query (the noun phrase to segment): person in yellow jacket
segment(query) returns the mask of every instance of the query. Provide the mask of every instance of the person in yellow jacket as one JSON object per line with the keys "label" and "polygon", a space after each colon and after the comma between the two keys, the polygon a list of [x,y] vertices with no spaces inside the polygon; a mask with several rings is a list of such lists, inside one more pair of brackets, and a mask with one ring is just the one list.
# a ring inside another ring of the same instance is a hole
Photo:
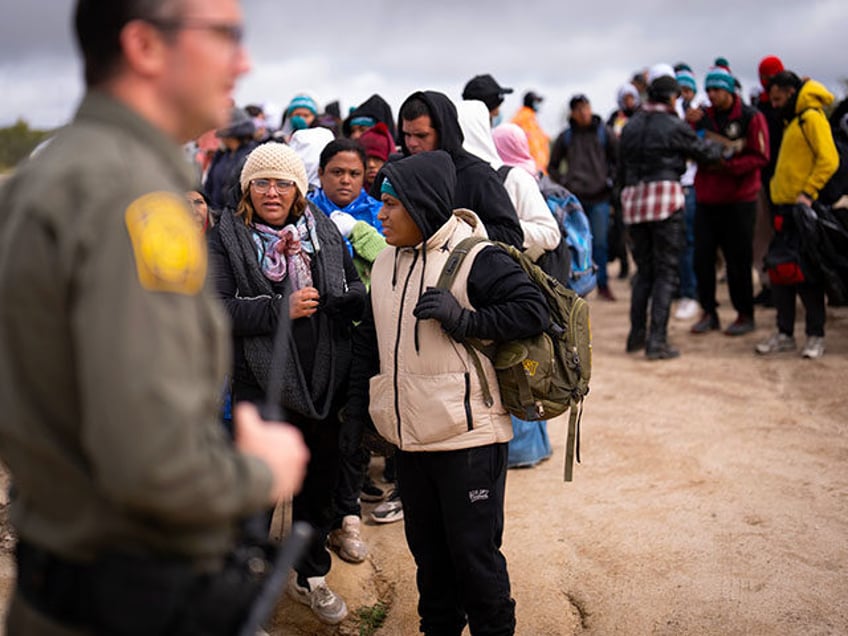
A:
{"label": "person in yellow jacket", "polygon": [[[797,204],[811,206],[817,199],[821,190],[839,167],[839,158],[828,121],[823,109],[832,103],[834,96],[820,83],[810,79],[803,81],[792,71],[784,71],[774,76],[769,83],[769,98],[773,107],[783,112],[784,120],[789,120],[784,132],[770,188],[775,228],[778,232],[790,232],[792,208]],[[763,355],[794,350],[796,345],[793,335],[797,292],[806,310],[806,342],[801,354],[803,358],[816,359],[824,354],[825,301],[823,284],[808,277],[802,283],[788,285],[774,284],[773,298],[777,313],[777,332],[767,340],[756,346],[756,352]]]}

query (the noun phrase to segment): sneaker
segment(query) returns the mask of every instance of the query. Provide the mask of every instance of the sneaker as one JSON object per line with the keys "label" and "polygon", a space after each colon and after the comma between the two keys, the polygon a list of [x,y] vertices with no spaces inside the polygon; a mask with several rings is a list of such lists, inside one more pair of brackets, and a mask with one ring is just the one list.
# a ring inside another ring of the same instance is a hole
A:
{"label": "sneaker", "polygon": [[675,319],[680,320],[690,320],[696,317],[700,307],[698,302],[691,298],[682,298],[679,302],[674,315]]}
{"label": "sneaker", "polygon": [[801,357],[808,359],[817,359],[822,357],[825,351],[824,337],[816,336],[808,336],[801,353]]}
{"label": "sneaker", "polygon": [[399,490],[395,487],[391,492],[385,501],[377,506],[371,513],[372,520],[377,523],[392,523],[403,519],[403,508]]}
{"label": "sneaker", "polygon": [[672,347],[668,343],[664,343],[658,346],[649,346],[646,351],[646,356],[648,360],[660,360],[676,358],[680,356],[680,351]]}
{"label": "sneaker", "polygon": [[608,286],[603,287],[599,286],[597,290],[598,297],[604,300],[611,301],[616,301],[616,299],[612,292]]}
{"label": "sneaker", "polygon": [[718,316],[713,313],[703,313],[701,318],[691,328],[691,333],[696,334],[701,334],[706,333],[712,330],[720,330],[720,324]]}
{"label": "sneaker", "polygon": [[774,334],[767,340],[755,346],[756,353],[763,355],[791,351],[795,350],[796,344],[794,337],[779,332]]}
{"label": "sneaker", "polygon": [[306,578],[306,586],[299,585],[299,576],[295,575],[290,581],[288,590],[291,597],[301,603],[310,607],[317,618],[322,622],[328,624],[338,624],[346,618],[348,612],[347,607],[343,599],[332,591],[327,585],[324,576]]}
{"label": "sneaker", "polygon": [[754,331],[755,325],[753,318],[748,316],[738,315],[735,321],[726,328],[724,332],[726,336],[740,336]]}
{"label": "sneaker", "polygon": [[360,493],[360,500],[366,502],[372,503],[382,501],[386,496],[384,491],[373,483],[370,477],[366,476],[365,480]]}
{"label": "sneaker", "polygon": [[328,543],[331,548],[336,551],[342,559],[351,563],[360,563],[365,560],[368,554],[368,550],[366,544],[362,541],[360,533],[360,518],[356,515],[347,515],[343,518],[341,527],[330,532],[328,536]]}

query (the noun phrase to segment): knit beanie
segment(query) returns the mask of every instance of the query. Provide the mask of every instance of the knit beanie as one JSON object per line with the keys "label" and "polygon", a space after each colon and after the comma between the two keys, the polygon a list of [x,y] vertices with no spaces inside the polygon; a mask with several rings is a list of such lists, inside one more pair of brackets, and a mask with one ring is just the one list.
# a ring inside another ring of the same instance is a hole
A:
{"label": "knit beanie", "polygon": [[314,99],[307,95],[301,94],[294,97],[287,107],[286,110],[286,114],[289,115],[295,110],[299,108],[305,108],[317,116],[318,114],[318,106]]}
{"label": "knit beanie", "polygon": [[241,171],[240,180],[241,187],[243,192],[247,191],[250,182],[255,179],[265,178],[280,179],[287,179],[294,182],[302,196],[306,197],[308,189],[308,183],[306,171],[303,162],[295,151],[286,145],[275,142],[268,142],[257,147],[249,154]]}
{"label": "knit beanie", "polygon": [[395,144],[386,125],[379,121],[377,124],[362,134],[358,140],[365,150],[367,156],[377,157],[383,161],[388,161],[389,155],[395,151]]}
{"label": "knit beanie", "polygon": [[758,72],[760,76],[763,89],[767,89],[768,80],[775,75],[785,70],[782,62],[778,56],[766,56],[761,61],[758,68]]}
{"label": "knit beanie", "polygon": [[695,77],[691,70],[681,69],[676,72],[676,77],[678,84],[682,87],[689,87],[693,92],[697,92],[697,85]]}
{"label": "knit beanie", "polygon": [[722,66],[717,66],[710,69],[705,78],[705,88],[709,89],[713,88],[722,89],[732,94],[735,93],[735,80],[727,68]]}

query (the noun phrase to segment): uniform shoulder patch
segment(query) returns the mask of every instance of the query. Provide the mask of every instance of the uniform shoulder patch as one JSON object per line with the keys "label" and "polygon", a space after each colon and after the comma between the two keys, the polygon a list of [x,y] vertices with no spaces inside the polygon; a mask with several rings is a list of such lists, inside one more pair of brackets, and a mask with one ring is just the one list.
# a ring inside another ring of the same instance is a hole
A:
{"label": "uniform shoulder patch", "polygon": [[146,194],[131,203],[125,213],[125,222],[132,242],[139,279],[142,287],[150,291],[160,291],[193,295],[198,293],[204,285],[207,266],[206,246],[202,235],[187,209],[184,199],[173,193],[163,191]]}

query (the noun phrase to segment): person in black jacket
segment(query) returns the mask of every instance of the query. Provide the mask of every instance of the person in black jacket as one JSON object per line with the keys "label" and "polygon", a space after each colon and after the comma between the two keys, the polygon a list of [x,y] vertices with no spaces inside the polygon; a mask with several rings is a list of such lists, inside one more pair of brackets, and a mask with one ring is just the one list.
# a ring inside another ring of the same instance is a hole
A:
{"label": "person in black jacket", "polygon": [[415,92],[407,98],[400,109],[401,131],[401,150],[405,156],[438,149],[446,151],[452,158],[456,171],[455,206],[471,209],[481,218],[491,239],[513,245],[520,249],[523,244],[523,233],[514,207],[496,172],[487,163],[463,149],[464,140],[455,106],[446,95],[433,91]]}
{"label": "person in black jacket", "polygon": [[[667,326],[672,296],[678,284],[678,262],[685,242],[683,213],[684,195],[679,177],[685,172],[687,157],[702,162],[715,162],[721,159],[721,146],[698,138],[691,127],[678,118],[673,104],[680,89],[670,66],[668,72],[654,79],[649,86],[649,101],[631,119],[623,130],[620,142],[620,161],[617,178],[622,190],[621,200],[624,219],[629,228],[637,270],[632,291],[630,314],[631,327],[626,346],[627,352],[645,351],[647,357],[652,360],[678,357],[679,351],[667,343]],[[651,306],[650,331],[646,327],[649,302]]]}
{"label": "person in black jacket", "polygon": [[[231,319],[234,343],[233,402],[263,403],[270,389],[285,409],[288,419],[301,430],[311,455],[302,491],[293,499],[292,519],[308,521],[317,531],[299,564],[288,591],[297,600],[308,605],[322,622],[336,624],[348,614],[345,602],[328,587],[324,577],[330,570],[331,558],[324,546],[333,521],[331,501],[339,465],[339,413],[344,399],[351,358],[351,328],[363,311],[367,294],[334,222],[306,200],[307,182],[305,167],[295,151],[281,143],[269,142],[259,146],[247,157],[240,178],[241,195],[237,209],[225,209],[218,224],[208,233],[210,261],[217,291]],[[281,312],[288,312],[291,322],[282,360],[271,354]],[[282,382],[282,387],[268,387],[275,371]]]}
{"label": "person in black jacket", "polygon": [[373,94],[364,102],[354,109],[342,124],[342,132],[343,136],[356,140],[366,131],[378,123],[382,123],[386,126],[393,141],[397,136],[395,122],[390,105],[378,94]]}

